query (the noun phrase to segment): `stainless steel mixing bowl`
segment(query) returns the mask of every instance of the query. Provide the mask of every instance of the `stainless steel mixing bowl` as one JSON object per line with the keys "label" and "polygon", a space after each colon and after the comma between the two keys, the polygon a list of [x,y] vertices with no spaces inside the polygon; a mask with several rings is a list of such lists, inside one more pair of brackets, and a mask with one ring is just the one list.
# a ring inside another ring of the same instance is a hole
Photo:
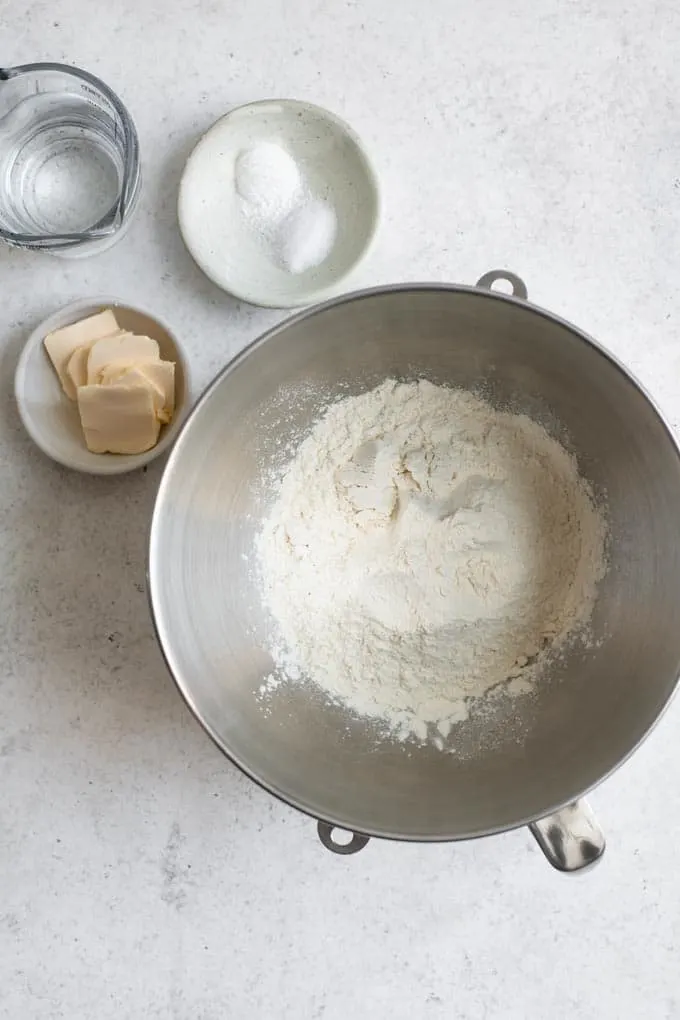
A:
{"label": "stainless steel mixing bowl", "polygon": [[[672,695],[680,669],[680,457],[670,430],[643,391],[620,364],[577,328],[528,303],[522,281],[506,272],[486,275],[478,286],[395,286],[349,295],[292,318],[258,340],[229,364],[198,402],[171,455],[158,494],[150,536],[150,595],[158,636],[169,667],[190,709],[223,752],[264,788],[321,821],[319,831],[326,845],[342,852],[357,850],[371,836],[423,841],[454,840],[494,833],[528,823],[556,867],[577,868],[600,855],[604,843],[596,824],[574,801],[618,766],[646,735]],[[521,713],[471,724],[464,742],[478,751],[460,757],[428,747],[376,741],[373,728],[325,701],[309,684],[283,686],[265,713],[255,694],[272,667],[265,640],[265,621],[252,571],[253,538],[271,499],[270,471],[287,441],[301,435],[330,397],[363,391],[392,376],[482,389],[493,401],[531,414],[574,448],[581,470],[609,507],[610,569],[601,584],[593,618],[595,647],[573,651],[544,677],[536,697],[521,700]],[[512,280],[514,297],[486,290],[497,276]],[[347,849],[337,844],[334,825],[358,834]]]}

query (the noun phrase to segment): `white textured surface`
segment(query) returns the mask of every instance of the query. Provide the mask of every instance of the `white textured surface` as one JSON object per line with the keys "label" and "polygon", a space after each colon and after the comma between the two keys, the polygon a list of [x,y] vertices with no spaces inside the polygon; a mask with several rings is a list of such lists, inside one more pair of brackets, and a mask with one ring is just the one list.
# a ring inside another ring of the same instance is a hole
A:
{"label": "white textured surface", "polygon": [[317,3],[119,0],[94,6],[84,0],[0,2],[3,62],[52,59],[72,61],[99,74],[123,95],[139,124],[146,180],[137,220],[119,247],[82,264],[0,250],[1,422],[0,789],[0,1017],[15,1020],[166,1018],[170,1020],[344,1020],[349,1017],[401,1020],[534,1020],[591,1017],[657,1020],[680,1017],[677,839],[680,835],[678,703],[636,757],[592,797],[610,842],[605,860],[592,874],[570,881],[551,871],[525,831],[467,845],[426,847],[372,843],[356,858],[333,858],[317,844],[313,823],[278,804],[231,769],[190,719],[165,672],[151,632],[144,591],[145,530],[161,466],[119,479],[78,478],[45,461],[22,432],[11,397],[11,377],[22,340],[35,323],[62,303],[104,291],[158,310],[184,337],[200,384],[279,315],[237,305],[206,281],[184,251],[175,226],[176,188],[183,160],[200,133],[230,105],[265,96],[294,96],[327,105],[351,122],[371,147],[384,184],[385,220],[376,251],[361,273],[366,282],[425,278],[473,281],[486,269],[505,264],[525,277],[532,298],[594,333],[639,373],[674,422],[680,424],[680,293],[677,282],[680,217],[680,135],[678,131],[680,8],[672,2],[466,1]]}

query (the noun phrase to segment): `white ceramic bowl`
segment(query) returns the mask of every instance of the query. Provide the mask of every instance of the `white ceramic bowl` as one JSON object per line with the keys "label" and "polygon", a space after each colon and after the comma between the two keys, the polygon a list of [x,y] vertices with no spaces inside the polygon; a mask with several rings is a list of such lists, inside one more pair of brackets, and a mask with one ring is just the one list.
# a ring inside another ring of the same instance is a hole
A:
{"label": "white ceramic bowl", "polygon": [[[190,406],[190,383],[188,366],[178,341],[167,325],[150,313],[108,297],[101,297],[77,302],[67,306],[46,319],[31,333],[20,356],[15,375],[15,395],[20,416],[27,431],[36,444],[45,454],[66,467],[87,473],[105,475],[121,474],[140,468],[162,454],[173,443]],[[162,358],[176,362],[176,409],[171,423],[162,427],[158,444],[146,452],[136,455],[96,454],[89,451],[85,444],[77,407],[65,394],[43,345],[44,337],[52,331],[99,312],[105,308],[113,308],[121,326],[131,331],[149,336],[158,341]]]}
{"label": "white ceramic bowl", "polygon": [[[377,230],[380,207],[378,180],[362,144],[350,126],[323,108],[295,100],[266,100],[238,107],[216,122],[198,143],[188,159],[181,182],[178,205],[179,224],[186,246],[202,270],[219,286],[248,303],[271,307],[292,307],[316,302],[339,293],[348,275],[365,258]],[[300,168],[312,194],[331,203],[337,216],[337,235],[328,257],[317,266],[299,274],[289,273],[274,262],[247,224],[234,185],[234,165],[241,151],[262,142],[276,142],[288,151]],[[215,154],[212,146],[217,132],[220,138],[219,154]]]}

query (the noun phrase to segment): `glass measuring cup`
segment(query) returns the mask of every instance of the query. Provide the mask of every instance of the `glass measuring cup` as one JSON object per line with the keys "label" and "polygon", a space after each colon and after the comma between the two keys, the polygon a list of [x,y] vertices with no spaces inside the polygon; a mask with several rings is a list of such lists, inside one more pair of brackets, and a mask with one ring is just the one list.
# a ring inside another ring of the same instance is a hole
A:
{"label": "glass measuring cup", "polygon": [[56,63],[36,63],[0,69],[0,239],[13,246],[46,251],[54,254],[75,257],[97,253],[118,240],[134,212],[141,186],[138,136],[133,121],[118,97],[99,79],[85,71]]}

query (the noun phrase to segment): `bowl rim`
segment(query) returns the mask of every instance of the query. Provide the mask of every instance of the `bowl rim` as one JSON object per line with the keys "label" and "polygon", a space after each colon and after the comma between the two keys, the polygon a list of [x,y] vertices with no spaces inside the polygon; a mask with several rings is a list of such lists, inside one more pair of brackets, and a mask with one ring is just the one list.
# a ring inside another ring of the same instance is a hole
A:
{"label": "bowl rim", "polygon": [[[27,433],[43,454],[62,466],[83,474],[102,476],[120,475],[142,468],[167,451],[177,438],[191,407],[191,368],[187,357],[175,331],[160,317],[146,308],[108,295],[77,300],[61,307],[45,318],[29,333],[20,353],[14,374],[14,395],[19,417]],[[35,428],[32,415],[27,411],[25,396],[25,383],[31,358],[49,332],[71,323],[63,321],[64,316],[73,317],[72,322],[78,321],[78,315],[95,314],[95,309],[122,308],[143,315],[158,324],[171,340],[174,346],[177,360],[181,365],[184,382],[184,397],[180,406],[176,408],[173,418],[156,445],[143,453],[134,455],[92,454],[98,460],[88,467],[78,464],[45,446],[39,433]]]}
{"label": "bowl rim", "polygon": [[589,346],[632,384],[647,401],[657,416],[680,464],[680,439],[676,438],[668,420],[646,388],[620,359],[589,334],[566,319],[528,300],[480,285],[417,282],[376,286],[347,293],[300,312],[275,325],[255,339],[229,361],[202,392],[184,422],[181,432],[165,465],[156,495],[150,522],[147,549],[147,595],[153,626],[161,653],[174,683],[192,715],[219,750],[245,775],[268,793],[314,820],[361,836],[410,843],[443,843],[482,838],[516,830],[546,818],[585,796],[614,774],[640,747],[658,724],[678,691],[679,674],[660,704],[656,716],[624,755],[591,782],[553,803],[548,803],[537,812],[484,829],[448,834],[387,831],[379,828],[357,827],[350,818],[318,811],[310,804],[260,777],[253,767],[237,757],[204,719],[179,669],[174,669],[172,651],[165,639],[167,631],[154,604],[156,551],[155,544],[167,486],[188,435],[191,422],[228,374],[255,350],[274,339],[285,329],[340,304],[395,292],[446,292],[476,295],[479,299],[505,302],[531,311],[564,327]]}
{"label": "bowl rim", "polygon": [[[364,263],[373,249],[382,219],[382,201],[380,181],[367,148],[355,130],[341,117],[322,106],[303,100],[288,98],[264,98],[235,106],[214,121],[195,143],[183,167],[177,198],[177,217],[181,236],[189,254],[204,274],[218,287],[239,300],[259,307],[272,308],[299,308],[318,302],[323,302],[339,295],[344,281]],[[273,301],[256,288],[234,285],[219,278],[197,256],[188,242],[184,227],[186,219],[183,209],[183,191],[186,173],[197,152],[207,137],[221,125],[242,113],[273,105],[308,111],[333,125],[352,142],[360,156],[373,197],[373,213],[367,237],[360,252],[350,266],[326,286],[297,291],[296,295]]]}

